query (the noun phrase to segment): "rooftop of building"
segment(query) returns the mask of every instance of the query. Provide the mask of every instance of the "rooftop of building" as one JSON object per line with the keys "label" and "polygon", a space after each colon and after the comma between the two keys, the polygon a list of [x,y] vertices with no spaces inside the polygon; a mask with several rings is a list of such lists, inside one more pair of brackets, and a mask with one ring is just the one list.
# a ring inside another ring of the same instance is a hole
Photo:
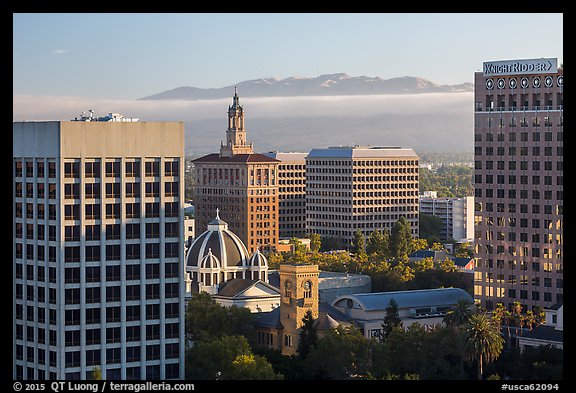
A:
{"label": "rooftop of building", "polygon": [[439,288],[433,289],[385,292],[343,295],[339,297],[332,302],[333,306],[347,304],[349,299],[366,311],[378,311],[385,310],[389,305],[392,298],[397,304],[399,309],[446,306],[451,306],[455,304],[460,300],[465,300],[474,303],[472,297],[465,291],[459,288]]}
{"label": "rooftop of building", "polygon": [[304,163],[307,155],[308,157],[308,153],[294,152],[285,152],[272,151],[264,154],[269,157],[276,159],[282,162],[299,162]]}
{"label": "rooftop of building", "polygon": [[312,149],[310,153],[308,154],[307,159],[314,158],[386,158],[397,157],[418,158],[418,156],[413,149],[394,146],[335,146],[337,147],[320,148]]}
{"label": "rooftop of building", "polygon": [[196,159],[191,162],[198,163],[252,163],[261,162],[272,163],[279,162],[279,160],[273,158],[260,153],[244,154],[236,154],[230,157],[223,157],[218,153],[212,153]]}

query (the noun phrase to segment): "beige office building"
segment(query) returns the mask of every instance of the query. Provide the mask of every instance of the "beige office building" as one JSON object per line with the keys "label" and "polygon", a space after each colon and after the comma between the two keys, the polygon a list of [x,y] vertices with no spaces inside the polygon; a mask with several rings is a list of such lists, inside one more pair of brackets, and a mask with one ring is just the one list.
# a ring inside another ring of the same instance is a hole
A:
{"label": "beige office building", "polygon": [[375,230],[390,232],[393,226],[400,217],[404,215],[410,224],[413,237],[418,237],[419,223],[418,219],[419,197],[419,158],[413,150],[399,147],[332,147],[312,150],[306,158],[306,198],[307,232],[321,234],[324,245],[328,242],[334,247],[350,247],[355,230],[360,230],[366,238]]}
{"label": "beige office building", "polygon": [[305,159],[308,153],[292,152],[270,152],[264,154],[280,161],[278,165],[279,209],[279,234],[281,238],[288,239],[295,237],[303,237],[306,233],[306,213],[305,209],[306,197],[305,183],[306,177],[306,163]]}
{"label": "beige office building", "polygon": [[52,380],[89,379],[94,368],[100,367],[103,379],[179,379],[184,377],[184,238],[183,234],[184,160],[184,127],[182,122],[142,122],[113,115],[97,119],[91,115],[74,121],[13,122],[13,292],[13,378],[17,380]]}

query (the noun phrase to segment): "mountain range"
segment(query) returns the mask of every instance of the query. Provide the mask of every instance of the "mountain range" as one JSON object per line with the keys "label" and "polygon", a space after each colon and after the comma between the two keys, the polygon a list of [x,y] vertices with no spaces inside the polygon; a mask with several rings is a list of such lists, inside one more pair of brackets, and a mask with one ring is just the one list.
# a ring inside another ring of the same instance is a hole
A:
{"label": "mountain range", "polygon": [[305,96],[366,95],[400,94],[464,92],[473,92],[473,83],[465,83],[454,85],[439,85],[423,78],[408,76],[385,79],[378,77],[356,76],[350,76],[344,73],[337,73],[319,76],[314,78],[295,76],[282,79],[276,78],[266,78],[244,81],[232,86],[228,86],[220,88],[200,88],[185,86],[169,90],[141,98],[138,100],[190,100],[227,98],[231,96],[232,87],[238,87],[239,95],[243,97],[272,97]]}

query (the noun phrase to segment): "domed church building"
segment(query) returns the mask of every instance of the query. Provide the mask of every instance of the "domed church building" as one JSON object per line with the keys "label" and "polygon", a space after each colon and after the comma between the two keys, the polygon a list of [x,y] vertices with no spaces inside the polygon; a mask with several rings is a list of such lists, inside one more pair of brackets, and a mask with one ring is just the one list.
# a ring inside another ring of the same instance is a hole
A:
{"label": "domed church building", "polygon": [[268,283],[268,263],[266,257],[258,249],[250,256],[245,245],[239,237],[228,229],[228,224],[220,219],[218,208],[215,219],[208,223],[208,229],[196,238],[188,250],[186,257],[186,291],[189,297],[193,293],[206,292],[212,295],[220,303],[224,305],[235,305],[248,307],[254,312],[273,309],[279,305],[280,297],[278,289]]}

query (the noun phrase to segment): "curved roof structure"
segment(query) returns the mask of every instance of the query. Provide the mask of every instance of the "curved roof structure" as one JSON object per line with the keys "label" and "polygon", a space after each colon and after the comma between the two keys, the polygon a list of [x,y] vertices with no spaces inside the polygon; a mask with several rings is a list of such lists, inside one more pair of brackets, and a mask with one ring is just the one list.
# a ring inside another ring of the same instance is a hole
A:
{"label": "curved roof structure", "polygon": [[385,310],[389,305],[393,298],[397,304],[399,309],[428,307],[451,306],[455,304],[460,300],[466,300],[473,304],[473,298],[465,291],[459,288],[439,288],[437,289],[428,289],[422,290],[402,291],[371,293],[343,295],[335,299],[332,303],[333,306],[347,308],[359,308],[365,311],[378,311]]}

